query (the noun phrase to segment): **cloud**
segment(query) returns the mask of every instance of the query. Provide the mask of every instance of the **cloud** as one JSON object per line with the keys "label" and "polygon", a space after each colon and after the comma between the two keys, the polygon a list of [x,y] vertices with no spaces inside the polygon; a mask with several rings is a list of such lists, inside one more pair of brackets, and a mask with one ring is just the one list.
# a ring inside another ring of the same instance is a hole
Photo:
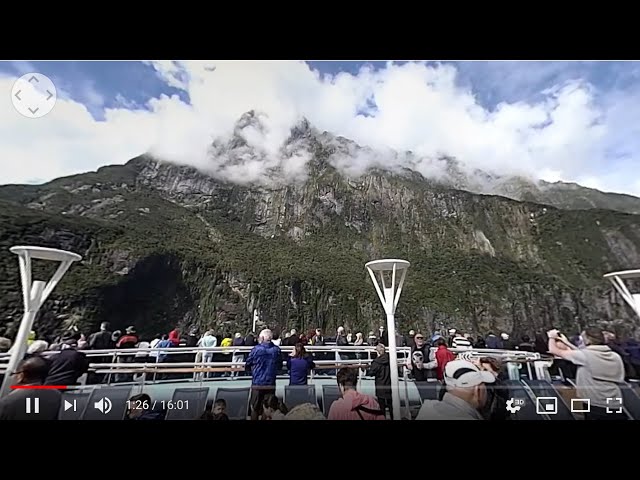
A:
{"label": "cloud", "polygon": [[180,89],[185,89],[185,82],[183,76],[184,72],[180,67],[178,62],[171,60],[158,60],[156,61],[144,61],[144,63],[153,67],[161,78],[170,86]]}
{"label": "cloud", "polygon": [[[70,99],[59,99],[51,112],[42,118],[34,119],[23,117],[13,108],[9,95],[1,95],[0,100],[0,183],[19,183],[45,180],[95,169],[107,164],[122,163],[150,148],[155,135],[155,119],[139,112],[123,110],[105,111],[105,121],[96,121],[85,106]],[[0,78],[0,91],[11,91],[14,78]]]}
{"label": "cloud", "polygon": [[94,83],[91,81],[87,81],[82,87],[81,94],[84,100],[83,103],[92,107],[100,107],[104,106],[105,100],[103,95],[99,92],[97,90]]}
{"label": "cloud", "polygon": [[[628,167],[638,164],[640,112],[639,89],[601,92],[586,80],[559,75],[557,64],[536,65],[536,79],[548,82],[531,90],[536,94],[517,101],[511,91],[508,101],[496,102],[488,109],[480,99],[467,66],[416,63],[388,64],[382,69],[363,68],[356,74],[321,75],[302,62],[190,61],[147,61],[168,85],[183,91],[189,103],[175,95],[152,98],[145,107],[138,109],[123,96],[117,103],[121,107],[105,111],[104,120],[96,121],[80,103],[61,99],[49,116],[36,120],[23,118],[7,103],[0,111],[0,168],[3,183],[27,181],[35,177],[48,179],[123,161],[149,150],[167,160],[194,165],[228,181],[259,181],[279,171],[300,181],[309,153],[299,149],[283,154],[280,149],[292,126],[304,116],[316,127],[371,147],[365,150],[347,149],[330,160],[352,174],[372,166],[412,167],[428,177],[441,175],[444,167],[438,156],[445,154],[458,158],[467,170],[480,169],[497,173],[513,173],[541,179],[574,181],[600,179],[599,186],[604,189],[640,194],[640,186]],[[230,138],[236,121],[247,111],[265,112],[259,127],[250,126],[243,131],[246,149],[211,156],[214,137]],[[506,78],[523,83],[523,73],[512,73]],[[0,78],[0,88],[11,88],[12,79]],[[460,67],[471,81],[461,82]]]}

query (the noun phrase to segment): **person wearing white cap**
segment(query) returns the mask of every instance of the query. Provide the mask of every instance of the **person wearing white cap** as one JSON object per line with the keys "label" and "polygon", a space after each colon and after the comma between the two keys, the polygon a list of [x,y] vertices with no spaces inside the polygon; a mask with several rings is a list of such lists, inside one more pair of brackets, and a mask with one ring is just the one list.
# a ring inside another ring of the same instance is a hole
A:
{"label": "person wearing white cap", "polygon": [[487,392],[485,384],[495,382],[495,377],[489,372],[481,370],[474,364],[466,360],[453,360],[446,364],[444,373],[447,392],[441,401],[435,400],[425,400],[417,416],[416,420],[484,420],[479,411],[485,404],[487,400]]}
{"label": "person wearing white cap", "polygon": [[454,347],[453,346],[453,340],[456,335],[457,330],[454,328],[452,328],[448,330],[447,346],[450,348]]}

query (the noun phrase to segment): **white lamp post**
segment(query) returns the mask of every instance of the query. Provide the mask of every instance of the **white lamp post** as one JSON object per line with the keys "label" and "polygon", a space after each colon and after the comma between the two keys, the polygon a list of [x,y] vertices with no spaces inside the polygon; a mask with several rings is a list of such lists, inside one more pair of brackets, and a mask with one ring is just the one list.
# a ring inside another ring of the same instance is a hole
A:
{"label": "white lamp post", "polygon": [[[394,259],[383,259],[369,262],[365,265],[369,273],[377,293],[386,313],[387,321],[388,343],[391,377],[393,416],[395,420],[401,420],[398,370],[396,344],[395,312],[400,296],[406,275],[408,269],[410,265],[409,261]],[[391,276],[390,281],[390,285],[388,285],[389,279],[385,280],[385,274]],[[380,283],[376,277],[376,273],[379,275]]]}
{"label": "white lamp post", "polygon": [[[71,252],[49,248],[30,246],[15,246],[10,248],[11,252],[18,255],[24,307],[24,314],[17,334],[14,341],[12,351],[0,392],[0,397],[8,394],[13,381],[12,374],[24,356],[27,348],[28,335],[32,329],[37,312],[67,271],[72,262],[80,260],[81,256]],[[32,259],[36,259],[61,262],[56,271],[48,282],[32,279]]]}
{"label": "white lamp post", "polygon": [[633,310],[640,317],[640,293],[631,293],[624,280],[635,279],[640,279],[640,269],[636,270],[633,270],[614,272],[604,275],[604,278],[609,280],[624,300]]}
{"label": "white lamp post", "polygon": [[252,329],[252,333],[255,334],[256,330],[257,322],[258,322],[260,318],[258,309],[256,307],[253,312],[253,318]]}

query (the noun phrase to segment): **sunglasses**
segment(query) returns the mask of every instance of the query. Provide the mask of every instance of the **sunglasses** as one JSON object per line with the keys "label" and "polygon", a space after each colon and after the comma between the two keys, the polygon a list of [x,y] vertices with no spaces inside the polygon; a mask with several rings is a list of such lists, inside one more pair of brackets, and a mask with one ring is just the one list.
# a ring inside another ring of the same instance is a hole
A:
{"label": "sunglasses", "polygon": [[418,340],[424,340],[424,337],[418,336],[416,336],[415,339]]}

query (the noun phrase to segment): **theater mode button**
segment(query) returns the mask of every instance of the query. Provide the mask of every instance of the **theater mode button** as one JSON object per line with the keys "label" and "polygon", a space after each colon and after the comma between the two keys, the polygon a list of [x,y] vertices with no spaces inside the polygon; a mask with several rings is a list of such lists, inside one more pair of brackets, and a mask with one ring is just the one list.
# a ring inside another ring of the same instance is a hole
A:
{"label": "theater mode button", "polygon": [[591,409],[591,400],[587,398],[585,399],[575,398],[577,399],[571,399],[571,413],[590,413]]}

